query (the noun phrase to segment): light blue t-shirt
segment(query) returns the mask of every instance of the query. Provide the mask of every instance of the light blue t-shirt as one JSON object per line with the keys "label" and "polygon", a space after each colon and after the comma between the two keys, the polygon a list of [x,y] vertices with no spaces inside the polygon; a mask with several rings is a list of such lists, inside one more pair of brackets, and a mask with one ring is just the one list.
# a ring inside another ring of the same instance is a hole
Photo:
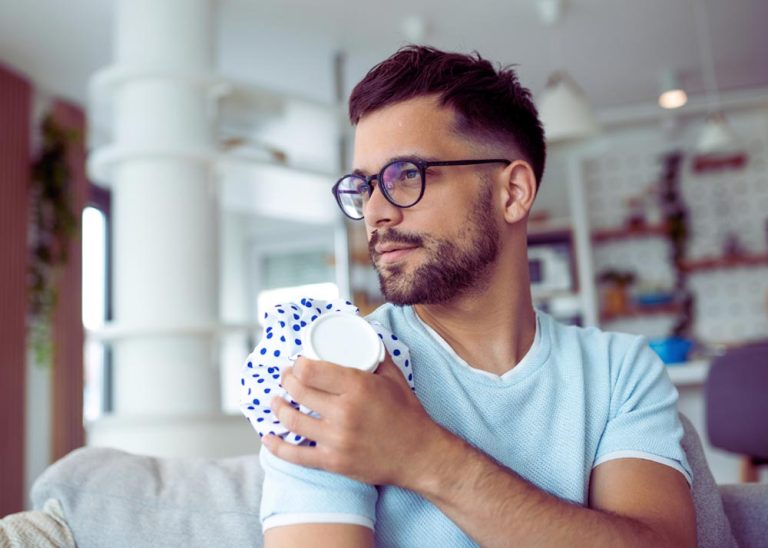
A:
{"label": "light blue t-shirt", "polygon": [[[677,394],[662,363],[641,337],[563,325],[545,313],[537,312],[535,341],[523,360],[502,376],[474,369],[458,356],[442,338],[419,319],[412,308],[384,305],[367,318],[380,322],[409,346],[417,397],[432,419],[540,488],[564,500],[583,505],[587,503],[590,473],[599,464],[616,458],[646,458],[677,469],[691,482],[691,472],[680,443],[683,433],[676,410]],[[263,449],[260,455],[265,474],[261,512],[263,528],[300,523],[353,523],[373,528],[377,546],[475,546],[474,542],[430,502],[411,491],[394,486],[371,486],[336,474],[289,464]]]}

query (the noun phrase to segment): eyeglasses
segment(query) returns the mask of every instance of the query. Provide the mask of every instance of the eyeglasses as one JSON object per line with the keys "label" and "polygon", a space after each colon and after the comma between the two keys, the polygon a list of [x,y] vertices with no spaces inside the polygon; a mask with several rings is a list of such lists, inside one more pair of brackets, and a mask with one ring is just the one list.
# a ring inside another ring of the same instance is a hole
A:
{"label": "eyeglasses", "polygon": [[374,186],[372,182],[377,181],[379,189],[384,197],[392,204],[400,208],[408,208],[413,206],[421,200],[425,191],[426,173],[427,168],[435,166],[459,166],[498,163],[509,165],[511,161],[504,159],[489,159],[438,161],[426,161],[415,158],[396,159],[386,164],[378,174],[366,176],[356,173],[345,175],[336,182],[332,188],[332,192],[340,208],[345,215],[354,220],[359,220],[363,218],[363,208],[372,195]]}

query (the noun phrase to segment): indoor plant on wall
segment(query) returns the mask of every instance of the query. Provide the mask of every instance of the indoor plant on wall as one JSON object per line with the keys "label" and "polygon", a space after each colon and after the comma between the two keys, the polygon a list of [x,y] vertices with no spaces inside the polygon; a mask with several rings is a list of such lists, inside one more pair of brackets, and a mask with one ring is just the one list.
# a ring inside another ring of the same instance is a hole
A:
{"label": "indoor plant on wall", "polygon": [[686,258],[689,234],[688,211],[680,187],[680,173],[684,156],[682,152],[675,151],[667,154],[662,158],[663,170],[658,189],[659,205],[664,217],[665,232],[670,245],[670,257],[675,273],[674,289],[675,299],[679,306],[679,311],[674,325],[668,337],[651,341],[651,345],[667,364],[685,361],[693,344],[692,337],[694,317],[694,295],[688,284],[688,277],[684,262]]}
{"label": "indoor plant on wall", "polygon": [[48,113],[41,124],[41,144],[39,152],[31,167],[29,245],[30,249],[29,270],[29,342],[37,364],[51,366],[53,359],[52,323],[58,299],[57,288],[57,279],[68,260],[68,251],[71,240],[78,235],[79,220],[72,206],[72,173],[68,163],[68,146],[77,139],[77,132],[69,130],[58,124],[52,115]]}

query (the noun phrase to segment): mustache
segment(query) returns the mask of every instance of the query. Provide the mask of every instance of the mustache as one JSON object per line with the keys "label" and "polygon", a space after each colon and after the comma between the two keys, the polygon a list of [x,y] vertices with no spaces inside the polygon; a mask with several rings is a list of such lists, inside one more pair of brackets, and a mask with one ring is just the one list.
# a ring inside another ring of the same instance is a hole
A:
{"label": "mustache", "polygon": [[385,232],[375,231],[374,230],[368,243],[368,249],[370,257],[373,259],[379,255],[375,250],[375,246],[379,244],[394,243],[399,243],[417,246],[423,246],[424,242],[424,238],[415,234],[411,234],[397,231],[396,229],[390,229]]}

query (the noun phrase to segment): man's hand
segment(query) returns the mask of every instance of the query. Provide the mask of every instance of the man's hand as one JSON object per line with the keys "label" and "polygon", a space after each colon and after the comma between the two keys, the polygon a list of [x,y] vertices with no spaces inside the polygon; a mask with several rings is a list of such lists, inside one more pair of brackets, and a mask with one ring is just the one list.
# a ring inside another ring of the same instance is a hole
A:
{"label": "man's hand", "polygon": [[282,386],[294,400],[317,412],[321,418],[315,418],[301,413],[281,398],[272,398],[272,409],[282,424],[289,430],[315,441],[316,447],[294,446],[275,436],[268,436],[262,441],[275,456],[293,463],[339,473],[366,483],[379,485],[390,484],[406,487],[419,478],[418,464],[429,465],[429,458],[418,458],[430,448],[429,441],[440,438],[444,431],[430,418],[413,393],[400,371],[387,356],[376,372],[372,374],[322,361],[311,360],[301,357],[283,374]]}

